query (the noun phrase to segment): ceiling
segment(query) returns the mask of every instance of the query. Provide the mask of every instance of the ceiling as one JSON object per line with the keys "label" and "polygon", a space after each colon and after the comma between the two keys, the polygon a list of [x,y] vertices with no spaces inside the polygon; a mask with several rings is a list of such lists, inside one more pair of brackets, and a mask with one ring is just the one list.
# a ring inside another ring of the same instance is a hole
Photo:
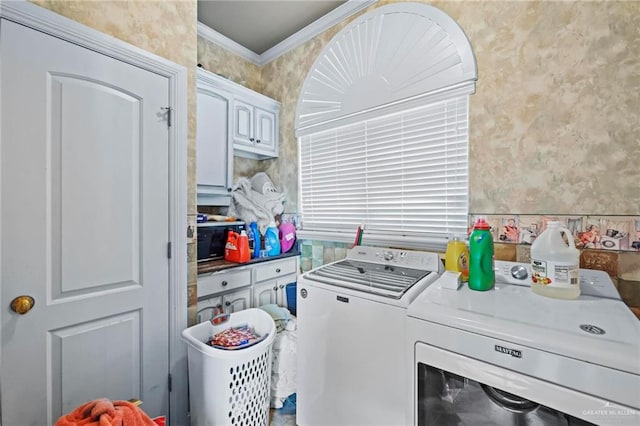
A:
{"label": "ceiling", "polygon": [[270,49],[308,25],[335,9],[347,1],[315,0],[287,0],[283,1],[269,0],[198,0],[198,21],[210,28],[259,55]]}

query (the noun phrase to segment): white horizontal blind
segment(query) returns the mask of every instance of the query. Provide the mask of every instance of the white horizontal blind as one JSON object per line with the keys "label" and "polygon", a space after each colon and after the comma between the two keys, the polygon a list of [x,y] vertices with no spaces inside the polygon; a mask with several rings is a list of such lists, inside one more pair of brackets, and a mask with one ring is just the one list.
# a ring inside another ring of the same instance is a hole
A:
{"label": "white horizontal blind", "polygon": [[468,200],[468,104],[469,94],[465,94],[417,108],[371,119],[357,123],[300,137],[300,185],[302,222],[305,231],[340,231],[352,233],[358,225],[365,224],[367,232],[394,235],[445,237],[448,233],[465,233],[467,228]]}

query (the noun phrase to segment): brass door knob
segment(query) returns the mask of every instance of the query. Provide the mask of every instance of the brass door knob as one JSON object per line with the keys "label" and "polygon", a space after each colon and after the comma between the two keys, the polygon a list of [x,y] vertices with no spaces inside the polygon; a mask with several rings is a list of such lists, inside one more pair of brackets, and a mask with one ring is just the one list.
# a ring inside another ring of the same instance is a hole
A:
{"label": "brass door knob", "polygon": [[17,297],[13,299],[10,306],[13,311],[21,315],[26,313],[34,307],[35,301],[31,296],[26,295],[22,295]]}

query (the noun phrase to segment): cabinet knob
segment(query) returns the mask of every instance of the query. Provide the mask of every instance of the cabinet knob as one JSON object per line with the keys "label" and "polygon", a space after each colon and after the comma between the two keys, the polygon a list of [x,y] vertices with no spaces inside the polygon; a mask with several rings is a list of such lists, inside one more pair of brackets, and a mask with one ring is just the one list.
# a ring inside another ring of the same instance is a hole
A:
{"label": "cabinet knob", "polygon": [[223,287],[227,286],[228,284],[228,282],[226,281],[222,281],[221,284]]}
{"label": "cabinet knob", "polygon": [[276,286],[278,285],[274,286],[273,290],[276,291],[277,291],[278,287]]}
{"label": "cabinet knob", "polygon": [[280,287],[278,288],[283,289],[284,287],[284,285],[282,284],[278,286]]}
{"label": "cabinet knob", "polygon": [[257,138],[256,143],[261,143],[261,141],[262,140],[258,139]]}
{"label": "cabinet knob", "polygon": [[278,267],[275,272],[278,273],[282,272],[281,271],[280,267],[279,269]]}
{"label": "cabinet knob", "polygon": [[230,301],[226,301],[225,304],[225,306],[230,306],[231,304],[231,302]]}
{"label": "cabinet knob", "polygon": [[252,142],[253,142],[256,140],[253,138],[248,139]]}
{"label": "cabinet knob", "polygon": [[232,188],[228,187],[230,188],[227,188],[227,191],[230,192],[232,191]]}

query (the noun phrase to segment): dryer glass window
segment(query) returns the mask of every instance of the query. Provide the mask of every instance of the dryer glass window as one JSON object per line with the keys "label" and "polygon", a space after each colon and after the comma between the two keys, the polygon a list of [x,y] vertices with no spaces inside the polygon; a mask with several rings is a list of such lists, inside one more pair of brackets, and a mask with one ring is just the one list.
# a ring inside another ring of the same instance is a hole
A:
{"label": "dryer glass window", "polygon": [[493,425],[514,426],[518,425],[573,426],[584,426],[593,424],[531,401],[472,380],[419,362],[417,371],[418,393],[417,410],[418,420],[417,424],[421,426],[466,426]]}

